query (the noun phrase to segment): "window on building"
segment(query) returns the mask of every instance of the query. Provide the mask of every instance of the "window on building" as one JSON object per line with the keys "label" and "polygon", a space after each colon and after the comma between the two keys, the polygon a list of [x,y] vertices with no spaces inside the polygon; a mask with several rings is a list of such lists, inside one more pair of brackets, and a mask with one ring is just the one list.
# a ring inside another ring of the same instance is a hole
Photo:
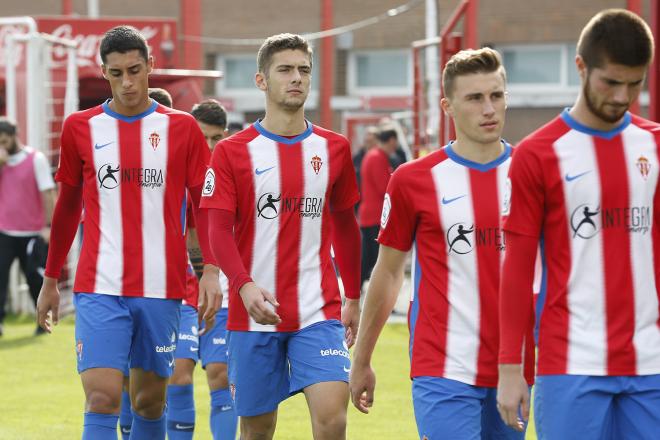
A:
{"label": "window on building", "polygon": [[[224,77],[218,81],[217,87],[219,94],[246,93],[259,93],[254,82],[254,76],[256,72],[256,56],[253,52],[249,54],[234,54],[218,55],[216,62],[216,68],[224,73]],[[313,57],[312,86],[312,90],[318,89],[318,84],[320,80],[318,72],[318,61],[315,53]]]}
{"label": "window on building", "polygon": [[375,50],[371,51],[354,51],[349,58],[349,94],[355,94],[365,93],[386,95],[407,94],[411,92],[411,77],[410,50]]}
{"label": "window on building", "polygon": [[497,48],[501,53],[507,74],[509,88],[527,88],[544,89],[574,87],[579,86],[579,77],[574,64],[575,50],[575,43],[566,43],[568,44],[524,45],[501,46]]}

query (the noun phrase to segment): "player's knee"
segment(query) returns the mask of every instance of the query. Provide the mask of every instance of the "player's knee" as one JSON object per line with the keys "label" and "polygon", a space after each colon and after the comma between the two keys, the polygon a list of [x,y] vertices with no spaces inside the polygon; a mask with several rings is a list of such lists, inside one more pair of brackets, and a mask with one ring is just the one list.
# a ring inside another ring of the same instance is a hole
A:
{"label": "player's knee", "polygon": [[181,366],[177,363],[176,367],[170,379],[169,384],[172,385],[189,385],[193,383],[193,372],[194,364],[192,364],[193,368],[188,368],[187,364]]}
{"label": "player's knee", "polygon": [[215,390],[228,388],[228,384],[227,365],[223,363],[209,363],[206,367],[208,383],[211,390]]}
{"label": "player's knee", "polygon": [[345,432],[347,423],[347,418],[346,411],[323,411],[313,415],[312,420],[313,425],[317,434],[326,433],[333,433],[337,434]]}
{"label": "player's knee", "polygon": [[245,440],[270,440],[273,438],[275,429],[275,417],[270,417],[270,415],[261,415],[263,416],[247,417],[241,417],[240,421],[241,431],[241,438]]}
{"label": "player's knee", "polygon": [[142,417],[149,419],[157,419],[162,415],[165,404],[165,393],[160,393],[138,392],[135,397],[134,401],[132,403],[133,410]]}
{"label": "player's knee", "polygon": [[121,403],[121,394],[115,395],[102,390],[88,392],[86,403],[86,411],[89,412],[104,414],[113,414],[119,412]]}

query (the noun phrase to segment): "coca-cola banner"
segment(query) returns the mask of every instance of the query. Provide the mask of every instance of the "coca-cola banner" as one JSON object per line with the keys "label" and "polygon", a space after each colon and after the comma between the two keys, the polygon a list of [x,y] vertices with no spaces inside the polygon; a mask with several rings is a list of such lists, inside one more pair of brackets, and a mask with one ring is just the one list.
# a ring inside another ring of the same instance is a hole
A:
{"label": "coca-cola banner", "polygon": [[[116,18],[112,19],[96,19],[65,17],[34,17],[37,23],[37,28],[39,32],[50,34],[56,37],[71,39],[78,43],[77,54],[77,60],[80,77],[101,76],[100,65],[99,46],[104,33],[113,27],[124,24],[136,27],[146,38],[157,68],[173,68],[180,67],[178,63],[176,31],[176,20],[164,19],[144,19],[140,20]],[[17,33],[24,33],[28,31],[24,26],[16,25],[0,26],[0,78],[5,75],[4,66],[7,61],[5,48],[8,34]],[[51,52],[53,67],[66,64],[65,48],[56,45]],[[24,56],[24,51],[16,51],[18,57]],[[17,59],[12,61],[19,65],[23,60]]]}

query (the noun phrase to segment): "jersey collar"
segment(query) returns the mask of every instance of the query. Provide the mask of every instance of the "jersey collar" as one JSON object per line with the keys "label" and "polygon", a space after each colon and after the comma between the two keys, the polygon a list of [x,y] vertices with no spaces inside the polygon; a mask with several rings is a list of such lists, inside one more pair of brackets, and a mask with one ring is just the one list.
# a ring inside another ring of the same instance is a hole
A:
{"label": "jersey collar", "polygon": [[143,118],[154,112],[158,106],[158,104],[155,100],[151,99],[151,104],[147,110],[139,114],[132,116],[128,116],[120,114],[112,110],[109,106],[111,99],[107,99],[102,105],[103,111],[110,116],[116,119],[121,120],[125,122],[131,123],[138,120]]}
{"label": "jersey collar", "polygon": [[307,120],[305,120],[307,127],[305,131],[298,135],[292,138],[288,138],[283,136],[278,135],[267,130],[261,125],[261,119],[258,119],[254,124],[255,129],[262,135],[276,142],[291,145],[298,143],[305,139],[311,135],[313,131],[313,127],[312,123]]}
{"label": "jersey collar", "polygon": [[507,160],[511,155],[512,147],[505,140],[501,140],[504,146],[504,149],[498,157],[492,161],[484,164],[472,161],[459,156],[452,148],[454,141],[450,141],[450,143],[444,147],[444,151],[450,159],[459,164],[478,171],[485,172],[495,168]]}
{"label": "jersey collar", "polygon": [[630,125],[632,118],[629,112],[625,113],[623,120],[620,125],[610,130],[604,131],[591,128],[580,123],[569,114],[569,108],[565,108],[560,116],[565,123],[572,129],[592,136],[600,137],[606,139],[611,139],[622,132],[626,128]]}

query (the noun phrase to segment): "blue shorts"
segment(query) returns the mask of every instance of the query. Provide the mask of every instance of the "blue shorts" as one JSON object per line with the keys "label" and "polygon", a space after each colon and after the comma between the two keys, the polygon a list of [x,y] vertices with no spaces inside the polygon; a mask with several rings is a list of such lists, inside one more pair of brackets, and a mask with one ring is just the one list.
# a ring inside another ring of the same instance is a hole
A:
{"label": "blue shorts", "polygon": [[503,440],[521,440],[525,439],[525,433],[516,431],[505,424],[497,411],[496,388],[474,386],[446,378],[425,376],[413,378],[412,389],[413,405],[419,436],[428,440],[445,439],[478,440],[494,439]]}
{"label": "blue shorts", "polygon": [[76,309],[75,332],[77,367],[79,373],[91,368],[114,368],[126,373],[126,366],[155,372],[158,376],[167,377],[172,375],[180,313],[180,300],[161,299],[137,297],[123,297],[110,295],[89,293],[76,293],[73,298]]}
{"label": "blue shorts", "polygon": [[344,338],[345,330],[341,323],[335,319],[316,323],[296,332],[262,332],[228,331],[228,376],[237,416],[254,416],[269,413],[277,409],[280,402],[309,386],[317,383],[335,381],[347,382],[350,369],[350,355]]}
{"label": "blue shorts", "polygon": [[226,328],[228,313],[228,308],[221,308],[216,315],[215,324],[209,333],[205,334],[200,337],[200,353],[203,369],[210,363],[227,363],[227,332]]}
{"label": "blue shorts", "polygon": [[199,358],[199,345],[198,326],[199,324],[197,311],[193,306],[181,304],[180,308],[181,312],[181,317],[179,327],[177,346],[174,355],[174,359],[191,359],[196,363]]}
{"label": "blue shorts", "polygon": [[660,375],[636,376],[545,375],[537,377],[534,398],[534,414],[537,433],[539,440],[549,439],[608,440],[620,439],[641,440],[660,438]]}

